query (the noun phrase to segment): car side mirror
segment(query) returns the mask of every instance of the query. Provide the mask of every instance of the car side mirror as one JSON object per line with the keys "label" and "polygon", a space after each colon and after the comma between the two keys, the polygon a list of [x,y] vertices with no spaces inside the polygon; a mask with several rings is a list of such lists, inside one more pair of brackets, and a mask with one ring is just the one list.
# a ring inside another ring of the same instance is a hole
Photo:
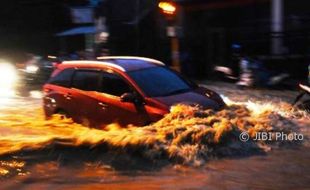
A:
{"label": "car side mirror", "polygon": [[137,100],[137,96],[135,94],[131,93],[124,93],[120,98],[121,102],[126,102],[135,103]]}

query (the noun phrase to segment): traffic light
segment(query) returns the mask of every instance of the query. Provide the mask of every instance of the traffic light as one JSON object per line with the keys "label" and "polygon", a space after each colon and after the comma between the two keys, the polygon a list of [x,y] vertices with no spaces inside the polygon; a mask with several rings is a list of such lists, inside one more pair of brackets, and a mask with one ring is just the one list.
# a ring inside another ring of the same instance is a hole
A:
{"label": "traffic light", "polygon": [[163,1],[159,2],[158,6],[164,15],[165,14],[167,16],[175,16],[177,8],[175,3],[168,1]]}

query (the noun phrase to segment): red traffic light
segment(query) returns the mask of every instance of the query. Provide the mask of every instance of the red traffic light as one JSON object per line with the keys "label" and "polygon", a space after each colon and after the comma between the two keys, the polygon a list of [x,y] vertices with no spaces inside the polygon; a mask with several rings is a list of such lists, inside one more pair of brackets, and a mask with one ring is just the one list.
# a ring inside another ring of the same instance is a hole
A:
{"label": "red traffic light", "polygon": [[164,13],[170,15],[174,15],[177,9],[175,4],[171,2],[163,1],[164,2],[160,2],[158,5],[158,6],[163,12]]}

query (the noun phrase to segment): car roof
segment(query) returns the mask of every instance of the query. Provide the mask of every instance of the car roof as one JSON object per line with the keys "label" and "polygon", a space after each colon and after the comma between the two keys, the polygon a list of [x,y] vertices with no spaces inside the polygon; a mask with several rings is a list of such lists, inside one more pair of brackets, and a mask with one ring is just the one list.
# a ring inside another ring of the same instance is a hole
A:
{"label": "car roof", "polygon": [[100,57],[96,58],[99,60],[95,61],[87,60],[68,61],[64,61],[61,65],[60,67],[89,67],[87,66],[94,67],[104,67],[113,68],[125,72],[143,69],[153,67],[159,66],[163,66],[165,65],[161,62],[157,60],[148,58],[141,57],[123,56],[109,56],[105,57]]}

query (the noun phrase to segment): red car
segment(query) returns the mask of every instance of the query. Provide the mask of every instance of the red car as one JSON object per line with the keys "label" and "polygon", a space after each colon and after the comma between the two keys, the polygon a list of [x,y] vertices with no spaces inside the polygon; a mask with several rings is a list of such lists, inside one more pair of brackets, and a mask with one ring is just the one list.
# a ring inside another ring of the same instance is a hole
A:
{"label": "red car", "polygon": [[64,62],[58,66],[47,83],[43,86],[44,94],[44,110],[47,118],[56,113],[65,115],[73,118],[75,122],[87,123],[95,127],[106,124],[117,122],[123,125],[132,124],[142,126],[157,121],[169,112],[171,106],[180,103],[190,104],[192,105],[197,104],[207,108],[218,110],[223,108],[225,104],[219,95],[212,91],[197,85],[171,70],[159,61],[151,59],[138,57],[104,57],[99,61],[68,61]]}

